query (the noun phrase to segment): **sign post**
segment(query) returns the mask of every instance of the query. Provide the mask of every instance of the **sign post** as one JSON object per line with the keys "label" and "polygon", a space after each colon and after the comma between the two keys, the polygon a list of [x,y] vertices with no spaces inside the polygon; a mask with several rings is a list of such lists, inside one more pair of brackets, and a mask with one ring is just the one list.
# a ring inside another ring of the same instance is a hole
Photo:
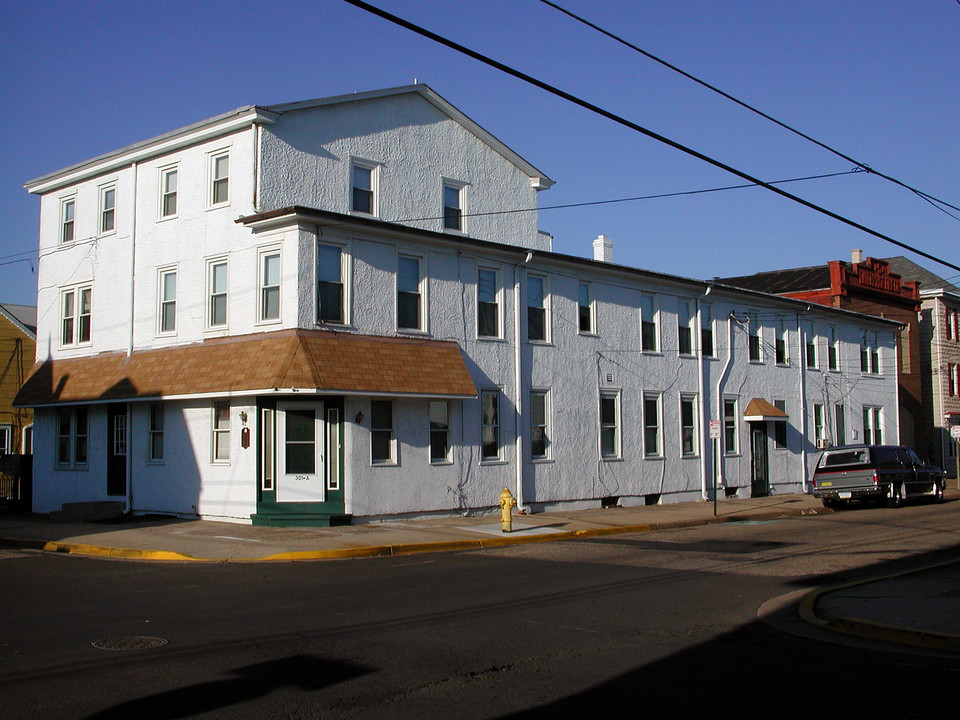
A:
{"label": "sign post", "polygon": [[718,448],[721,435],[721,420],[710,420],[709,427],[709,437],[711,441],[713,452],[713,515],[717,516],[717,506],[719,485]]}

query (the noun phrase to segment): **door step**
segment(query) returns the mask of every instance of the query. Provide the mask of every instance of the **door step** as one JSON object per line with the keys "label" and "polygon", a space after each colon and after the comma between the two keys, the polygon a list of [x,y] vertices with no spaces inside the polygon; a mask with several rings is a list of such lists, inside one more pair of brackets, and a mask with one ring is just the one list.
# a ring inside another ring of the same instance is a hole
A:
{"label": "door step", "polygon": [[122,517],[126,503],[118,501],[94,501],[92,502],[84,502],[64,503],[59,511],[52,511],[49,516],[50,520],[54,522],[93,522],[116,519]]}

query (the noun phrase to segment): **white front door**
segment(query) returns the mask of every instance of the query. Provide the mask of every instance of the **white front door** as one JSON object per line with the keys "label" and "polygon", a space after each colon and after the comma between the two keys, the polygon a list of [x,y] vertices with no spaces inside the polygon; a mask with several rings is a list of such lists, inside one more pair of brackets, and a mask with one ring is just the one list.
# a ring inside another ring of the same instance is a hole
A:
{"label": "white front door", "polygon": [[277,419],[278,441],[278,464],[276,502],[323,502],[325,498],[324,431],[323,404],[282,403],[278,405]]}

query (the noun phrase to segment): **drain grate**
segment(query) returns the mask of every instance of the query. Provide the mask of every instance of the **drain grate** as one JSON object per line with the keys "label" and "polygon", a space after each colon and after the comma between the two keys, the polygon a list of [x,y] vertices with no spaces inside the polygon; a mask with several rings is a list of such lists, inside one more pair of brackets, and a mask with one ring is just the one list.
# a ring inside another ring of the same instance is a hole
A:
{"label": "drain grate", "polygon": [[102,639],[91,643],[93,647],[105,650],[139,650],[155,648],[164,646],[169,642],[165,639],[156,637],[136,636],[128,636]]}

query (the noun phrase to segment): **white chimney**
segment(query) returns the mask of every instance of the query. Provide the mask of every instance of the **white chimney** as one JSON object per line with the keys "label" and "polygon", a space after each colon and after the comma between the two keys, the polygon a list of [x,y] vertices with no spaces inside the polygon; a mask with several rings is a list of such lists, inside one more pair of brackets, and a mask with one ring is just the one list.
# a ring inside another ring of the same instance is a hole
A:
{"label": "white chimney", "polygon": [[863,262],[863,254],[861,249],[854,249],[851,253],[851,262],[854,264],[859,264]]}
{"label": "white chimney", "polygon": [[593,242],[594,260],[611,263],[613,260],[613,241],[601,234]]}

